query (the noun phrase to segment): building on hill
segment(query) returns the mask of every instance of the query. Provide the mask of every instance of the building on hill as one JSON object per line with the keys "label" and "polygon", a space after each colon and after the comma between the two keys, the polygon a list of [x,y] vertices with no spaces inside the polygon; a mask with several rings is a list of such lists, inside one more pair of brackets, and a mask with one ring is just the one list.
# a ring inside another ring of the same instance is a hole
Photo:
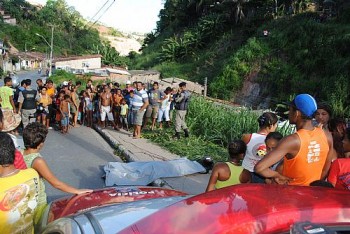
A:
{"label": "building on hill", "polygon": [[82,70],[85,72],[89,71],[87,70],[100,69],[101,67],[101,60],[102,56],[100,55],[84,55],[84,56],[64,57],[57,57],[53,59],[53,64],[56,69],[60,69],[69,71],[72,70]]}
{"label": "building on hill", "polygon": [[4,10],[0,9],[0,15],[2,16],[3,22],[11,25],[16,25],[17,23],[16,19],[11,16],[12,15],[7,15]]}

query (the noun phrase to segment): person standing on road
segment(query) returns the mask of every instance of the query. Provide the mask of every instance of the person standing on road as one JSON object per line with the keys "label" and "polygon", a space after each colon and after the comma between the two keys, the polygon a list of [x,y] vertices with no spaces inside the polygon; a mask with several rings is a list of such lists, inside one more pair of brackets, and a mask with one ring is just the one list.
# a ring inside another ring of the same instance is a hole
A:
{"label": "person standing on road", "polygon": [[143,122],[143,118],[148,105],[149,105],[149,101],[147,93],[143,88],[143,86],[142,82],[137,82],[137,88],[133,95],[132,102],[132,107],[134,124],[134,128],[133,139],[137,139],[141,137],[141,127]]}
{"label": "person standing on road", "polygon": [[114,121],[113,113],[112,112],[113,104],[113,100],[111,92],[110,87],[106,86],[104,86],[104,90],[101,94],[99,100],[99,108],[101,116],[102,127],[105,128],[107,124],[105,123],[106,117],[107,116],[109,121],[111,121],[115,130],[119,130]]}
{"label": "person standing on road", "polygon": [[37,198],[39,194],[40,187],[39,183],[39,174],[32,168],[21,170],[16,169],[14,165],[15,157],[15,147],[11,138],[8,134],[0,132],[0,199],[1,203],[0,208],[0,233],[34,233],[33,221],[38,205]]}
{"label": "person standing on road", "polygon": [[176,112],[175,119],[175,133],[174,138],[180,139],[180,135],[181,129],[183,129],[185,134],[185,137],[189,137],[189,133],[188,128],[186,124],[185,119],[187,112],[189,104],[191,94],[190,93],[186,88],[186,83],[184,82],[179,83],[179,88],[178,93],[174,99]]}
{"label": "person standing on road", "polygon": [[9,109],[16,113],[16,109],[15,104],[13,99],[14,95],[12,87],[12,78],[10,77],[5,77],[4,80],[4,86],[2,87],[0,87],[0,100],[1,108],[4,109]]}
{"label": "person standing on road", "polygon": [[31,88],[31,80],[27,78],[26,83],[26,88],[24,91],[20,92],[18,100],[19,104],[19,113],[21,113],[23,128],[24,128],[31,122],[35,122],[36,104],[39,98],[38,91]]}
{"label": "person standing on road", "polygon": [[35,218],[35,223],[37,223],[47,203],[47,196],[45,192],[45,188],[44,179],[48,182],[55,188],[68,193],[75,194],[79,194],[91,192],[93,191],[89,189],[78,189],[71,186],[59,180],[52,172],[46,162],[44,158],[41,156],[40,151],[43,147],[48,132],[47,127],[40,123],[36,122],[27,125],[23,132],[23,139],[25,147],[23,154],[25,162],[28,168],[32,168],[36,170],[40,176],[39,185],[40,189],[38,199],[38,212]]}
{"label": "person standing on road", "polygon": [[[304,186],[309,186],[312,182],[325,179],[328,173],[334,152],[332,134],[328,131],[324,131],[322,128],[313,126],[312,119],[317,109],[317,105],[315,100],[310,94],[298,94],[289,106],[289,122],[296,125],[297,132],[283,138],[274,150],[270,152],[260,161],[255,165],[255,172],[265,177],[274,179],[277,184],[286,184]],[[277,171],[270,170],[270,167],[282,159],[283,157],[283,168],[282,175]]]}
{"label": "person standing on road", "polygon": [[144,125],[144,127],[147,127],[148,122],[149,118],[152,118],[151,130],[154,130],[159,110],[161,99],[164,95],[159,89],[159,85],[158,82],[154,82],[153,84],[153,88],[148,92],[149,100],[149,104],[147,108]]}

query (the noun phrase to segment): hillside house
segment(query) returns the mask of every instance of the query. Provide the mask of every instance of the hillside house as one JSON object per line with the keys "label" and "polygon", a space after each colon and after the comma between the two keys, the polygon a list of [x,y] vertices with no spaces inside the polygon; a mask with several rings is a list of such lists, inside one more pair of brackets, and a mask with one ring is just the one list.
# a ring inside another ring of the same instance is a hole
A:
{"label": "hillside house", "polygon": [[69,70],[71,69],[76,70],[83,70],[87,72],[87,70],[96,69],[100,69],[101,67],[101,55],[87,55],[83,56],[65,57],[58,57],[53,59],[53,65],[54,65],[56,69],[60,69]]}

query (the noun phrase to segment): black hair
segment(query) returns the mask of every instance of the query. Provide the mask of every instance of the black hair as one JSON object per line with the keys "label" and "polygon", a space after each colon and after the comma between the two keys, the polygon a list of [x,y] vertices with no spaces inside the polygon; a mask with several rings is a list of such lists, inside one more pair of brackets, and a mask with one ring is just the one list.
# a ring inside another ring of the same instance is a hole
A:
{"label": "black hair", "polygon": [[66,94],[64,95],[64,99],[70,99],[70,95]]}
{"label": "black hair", "polygon": [[29,86],[31,85],[31,80],[30,79],[26,79],[25,82],[26,85]]}
{"label": "black hair", "polygon": [[5,84],[12,81],[12,78],[8,76],[4,78],[4,84]]}
{"label": "black hair", "polygon": [[37,149],[38,146],[45,141],[48,131],[46,127],[42,124],[38,122],[33,122],[35,123],[31,123],[26,126],[23,131],[23,137],[24,145],[26,149]]}
{"label": "black hair", "polygon": [[247,147],[243,140],[234,140],[228,144],[228,152],[230,156],[230,158],[235,158],[241,154],[246,152]]}
{"label": "black hair", "polygon": [[183,87],[186,86],[186,82],[181,82],[179,85],[179,87]]}
{"label": "black hair", "polygon": [[46,81],[46,84],[50,84],[49,83],[53,84],[53,81],[49,79],[49,80]]}
{"label": "black hair", "polygon": [[114,86],[119,87],[120,85],[117,81],[116,83],[115,81]]}
{"label": "black hair", "polygon": [[92,82],[91,78],[90,80],[89,78],[88,82]]}
{"label": "black hair", "polygon": [[4,122],[3,121],[3,113],[1,107],[0,109],[0,123]]}
{"label": "black hair", "polygon": [[334,188],[334,186],[329,182],[322,180],[317,180],[312,182],[311,181],[310,186],[317,187],[323,187]]}
{"label": "black hair", "polygon": [[317,104],[317,110],[322,109],[326,111],[329,115],[331,118],[332,116],[332,110],[330,106],[326,103],[325,102],[321,102]]}
{"label": "black hair", "polygon": [[76,81],[76,86],[81,85],[81,81]]}
{"label": "black hair", "polygon": [[[293,110],[293,111],[297,111],[298,110],[301,114],[301,118],[304,120],[312,120],[313,118],[313,116],[307,116],[301,111],[297,108],[294,102],[294,99],[290,106]],[[316,112],[313,114],[314,115]]]}
{"label": "black hair", "polygon": [[167,94],[171,92],[172,92],[172,88],[171,87],[167,87],[165,90],[165,94],[166,92]]}
{"label": "black hair", "polygon": [[40,78],[35,81],[37,82],[39,82],[37,81],[42,82],[42,78],[41,80]]}
{"label": "black hair", "polygon": [[346,125],[346,123],[345,119],[341,118],[332,118],[334,119],[330,119],[328,124],[328,128],[330,132],[335,132],[337,131],[337,127],[342,124]]}
{"label": "black hair", "polygon": [[23,86],[26,82],[25,78],[24,80],[21,81],[20,85]]}
{"label": "black hair", "polygon": [[154,82],[153,85],[155,85],[159,86],[159,83],[158,82]]}
{"label": "black hair", "polygon": [[40,91],[42,91],[44,89],[48,90],[47,89],[47,87],[46,86],[42,86],[41,88],[40,86]]}
{"label": "black hair", "polygon": [[15,147],[14,143],[12,139],[7,133],[1,132],[0,133],[0,165],[4,166],[8,165],[12,165],[14,163],[15,155]]}
{"label": "black hair", "polygon": [[278,119],[277,115],[271,112],[266,112],[262,114],[258,119],[259,126],[260,128],[265,127],[270,127],[272,125],[276,124],[278,120]]}
{"label": "black hair", "polygon": [[277,132],[270,132],[267,136],[266,135],[265,142],[270,139],[273,139],[279,141],[283,138],[283,135],[281,133]]}

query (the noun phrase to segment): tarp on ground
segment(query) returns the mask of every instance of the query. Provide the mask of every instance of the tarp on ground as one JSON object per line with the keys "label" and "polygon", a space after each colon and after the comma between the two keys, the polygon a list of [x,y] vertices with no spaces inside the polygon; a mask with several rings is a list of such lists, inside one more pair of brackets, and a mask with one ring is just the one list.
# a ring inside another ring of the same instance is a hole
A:
{"label": "tarp on ground", "polygon": [[106,181],[105,179],[106,186],[121,185],[141,185],[145,186],[159,178],[178,177],[205,171],[205,169],[202,165],[195,161],[191,161],[186,158],[179,159],[168,161],[135,162],[125,163],[113,162],[109,162],[104,168],[106,175]]}

